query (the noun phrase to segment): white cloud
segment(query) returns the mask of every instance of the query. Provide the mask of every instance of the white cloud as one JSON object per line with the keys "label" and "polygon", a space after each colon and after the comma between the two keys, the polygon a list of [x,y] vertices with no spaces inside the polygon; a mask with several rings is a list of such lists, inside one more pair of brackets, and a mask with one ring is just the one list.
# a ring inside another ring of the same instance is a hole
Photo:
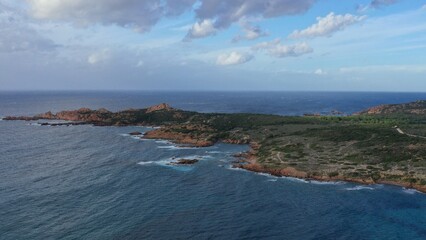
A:
{"label": "white cloud", "polygon": [[426,4],[422,6],[421,9],[421,10],[426,11]]}
{"label": "white cloud", "polygon": [[[293,15],[300,14],[307,11],[313,4],[316,0],[300,0],[296,1],[292,0],[234,0],[230,1],[216,0],[200,0],[200,5],[196,10],[195,8],[196,17],[202,21],[206,19],[214,19],[213,26],[218,30],[226,29],[232,24],[251,17],[271,18],[288,15]],[[253,39],[258,37],[258,33],[252,29],[246,36],[250,37]],[[190,31],[188,36],[191,36]],[[209,35],[199,36],[204,37]]]}
{"label": "white cloud", "polygon": [[217,32],[217,30],[214,25],[211,19],[206,19],[200,22],[196,22],[189,31],[187,37],[188,38],[201,38],[213,35]]}
{"label": "white cloud", "polygon": [[327,73],[327,72],[320,68],[316,70],[315,69],[314,74],[319,75],[326,75]]}
{"label": "white cloud", "polygon": [[318,17],[316,23],[309,27],[305,29],[301,30],[297,30],[290,34],[289,38],[295,39],[300,38],[311,38],[325,36],[329,37],[335,32],[343,30],[347,27],[363,20],[367,17],[363,16],[355,16],[350,14],[340,15],[336,15],[332,12],[325,17]]}
{"label": "white cloud", "polygon": [[270,18],[288,15],[293,15],[302,13],[306,11],[314,4],[315,0],[300,0],[296,1],[292,0],[234,0],[230,1],[216,0],[200,0],[201,5],[196,10],[196,14],[199,19],[216,19],[216,25],[220,28],[226,28],[231,24],[247,17],[255,17]]}
{"label": "white cloud", "polygon": [[254,49],[252,50],[266,50],[270,55],[278,58],[289,57],[296,57],[313,52],[313,49],[306,43],[297,43],[293,45],[286,45],[282,44],[280,39],[276,39],[276,40],[269,42],[265,42],[258,44],[252,48]]}
{"label": "white cloud", "polygon": [[238,42],[242,40],[254,40],[264,36],[266,36],[269,34],[265,32],[259,27],[258,26],[254,26],[249,22],[245,20],[241,21],[241,23],[244,33],[244,35],[238,35],[233,38],[232,42]]}
{"label": "white cloud", "polygon": [[253,56],[249,54],[237,52],[233,51],[235,52],[233,52],[226,54],[222,54],[218,56],[216,63],[219,65],[233,65],[242,64],[247,62],[253,59]]}
{"label": "white cloud", "polygon": [[88,63],[93,65],[106,62],[111,58],[111,53],[109,49],[103,49],[103,50],[96,52],[93,53],[89,55],[87,59]]}

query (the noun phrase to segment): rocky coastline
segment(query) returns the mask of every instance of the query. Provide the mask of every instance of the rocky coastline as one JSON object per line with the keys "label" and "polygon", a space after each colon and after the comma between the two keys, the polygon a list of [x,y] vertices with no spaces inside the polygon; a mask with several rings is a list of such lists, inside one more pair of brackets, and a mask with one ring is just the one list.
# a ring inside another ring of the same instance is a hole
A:
{"label": "rocky coastline", "polygon": [[[363,175],[357,176],[347,175],[357,169],[349,171],[354,165],[346,160],[353,156],[350,152],[343,155],[345,161],[338,163],[331,159],[325,163],[314,165],[322,168],[318,169],[308,169],[299,167],[303,158],[309,161],[323,155],[327,157],[340,156],[344,150],[360,151],[353,147],[359,140],[344,137],[345,145],[330,151],[330,155],[325,155],[320,144],[330,143],[318,141],[318,132],[312,137],[305,135],[299,137],[298,132],[287,133],[295,128],[299,128],[311,131],[306,124],[315,128],[328,130],[327,126],[333,127],[333,139],[341,135],[345,130],[334,126],[336,120],[344,120],[353,121],[353,117],[328,117],[323,120],[321,116],[290,117],[250,114],[204,114],[179,110],[164,103],[144,109],[130,109],[114,113],[104,109],[93,110],[86,108],[55,113],[48,112],[30,117],[26,116],[10,116],[2,119],[8,121],[22,120],[27,121],[46,121],[59,120],[67,122],[40,122],[41,126],[65,126],[90,124],[98,126],[160,126],[143,134],[139,132],[128,133],[133,136],[138,136],[144,139],[159,139],[194,147],[208,147],[220,142],[232,144],[246,144],[250,146],[250,150],[237,156],[239,162],[234,163],[233,167],[255,172],[270,174],[274,176],[289,177],[319,181],[343,181],[364,184],[390,184],[415,189],[426,194],[425,173],[411,167],[406,170],[377,170],[382,165],[359,163],[367,168],[359,169]],[[413,103],[398,105],[386,105],[370,108],[353,116],[361,116],[359,121],[364,121],[363,116],[367,116],[394,113],[417,114],[422,116],[426,109],[426,101],[418,101]],[[405,154],[413,154],[411,158],[423,161],[424,154],[419,150],[426,146],[422,139],[405,139],[407,146],[403,151],[413,151]],[[386,174],[394,171],[402,171],[400,180],[389,179]],[[183,165],[195,164],[198,160],[186,159],[175,163]],[[394,156],[388,151],[378,156],[387,159]],[[365,141],[370,141],[375,136],[382,133],[373,132]],[[287,126],[285,132],[279,133],[277,126]],[[334,148],[338,141],[335,142],[325,146]],[[395,136],[396,144],[400,144],[400,136]],[[393,122],[398,118],[388,118]],[[385,134],[389,134],[387,130],[381,130]],[[373,145],[374,149],[382,147]],[[310,139],[315,142],[305,142]],[[403,169],[395,163],[394,166]],[[351,125],[342,125],[347,127]]]}
{"label": "rocky coastline", "polygon": [[339,182],[339,181],[365,185],[383,184],[397,186],[402,187],[408,189],[413,189],[426,194],[426,186],[416,184],[412,183],[406,183],[394,181],[379,180],[375,181],[373,179],[357,178],[350,178],[338,175],[336,176],[321,175],[317,175],[311,174],[307,172],[298,170],[293,167],[277,168],[267,168],[258,163],[256,155],[257,150],[259,146],[256,144],[252,145],[249,151],[238,154],[233,156],[239,159],[232,164],[232,168],[237,168],[246,170],[251,172],[268,174],[272,176],[279,177],[290,177],[309,181],[328,182]]}

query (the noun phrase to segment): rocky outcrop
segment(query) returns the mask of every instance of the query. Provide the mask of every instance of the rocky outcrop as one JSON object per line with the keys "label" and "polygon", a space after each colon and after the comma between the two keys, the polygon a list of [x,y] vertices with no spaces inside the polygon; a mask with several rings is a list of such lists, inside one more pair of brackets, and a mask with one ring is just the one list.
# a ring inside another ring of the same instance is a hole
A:
{"label": "rocky outcrop", "polygon": [[296,169],[292,167],[288,167],[280,169],[269,169],[259,164],[255,163],[250,163],[248,164],[241,164],[233,166],[236,167],[244,169],[249,171],[262,173],[266,173],[270,174],[274,176],[283,176],[290,177],[303,178],[307,178],[308,174],[305,172],[296,170]]}
{"label": "rocky outcrop", "polygon": [[171,165],[192,165],[200,161],[197,159],[180,159],[176,162],[172,162],[168,164]]}
{"label": "rocky outcrop", "polygon": [[147,108],[146,113],[151,113],[157,111],[170,111],[174,110],[171,106],[165,103],[161,103],[163,104],[160,104]]}
{"label": "rocky outcrop", "polygon": [[128,134],[131,136],[139,136],[143,134],[140,132],[134,131],[136,132],[132,132]]}
{"label": "rocky outcrop", "polygon": [[178,132],[174,131],[170,131],[169,129],[156,129],[154,130],[146,133],[143,138],[148,139],[162,139],[169,140],[175,143],[180,144],[187,144],[196,147],[206,147],[214,145],[215,142],[207,139],[201,136],[192,135],[192,134]]}

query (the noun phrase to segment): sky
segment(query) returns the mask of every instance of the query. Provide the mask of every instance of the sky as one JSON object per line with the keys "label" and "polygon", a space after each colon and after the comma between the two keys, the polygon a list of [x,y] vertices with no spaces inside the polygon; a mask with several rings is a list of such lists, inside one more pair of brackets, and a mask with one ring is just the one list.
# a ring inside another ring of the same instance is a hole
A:
{"label": "sky", "polygon": [[191,0],[0,0],[0,90],[146,90],[189,91],[401,91],[426,92],[426,0]]}

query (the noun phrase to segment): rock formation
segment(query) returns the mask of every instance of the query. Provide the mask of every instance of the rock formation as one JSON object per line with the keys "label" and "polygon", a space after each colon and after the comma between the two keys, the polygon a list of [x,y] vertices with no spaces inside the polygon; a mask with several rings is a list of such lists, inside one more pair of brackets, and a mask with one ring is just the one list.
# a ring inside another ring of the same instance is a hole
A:
{"label": "rock formation", "polygon": [[174,110],[171,106],[165,103],[161,103],[163,104],[160,104],[147,108],[146,113],[151,113],[157,111],[169,111]]}

